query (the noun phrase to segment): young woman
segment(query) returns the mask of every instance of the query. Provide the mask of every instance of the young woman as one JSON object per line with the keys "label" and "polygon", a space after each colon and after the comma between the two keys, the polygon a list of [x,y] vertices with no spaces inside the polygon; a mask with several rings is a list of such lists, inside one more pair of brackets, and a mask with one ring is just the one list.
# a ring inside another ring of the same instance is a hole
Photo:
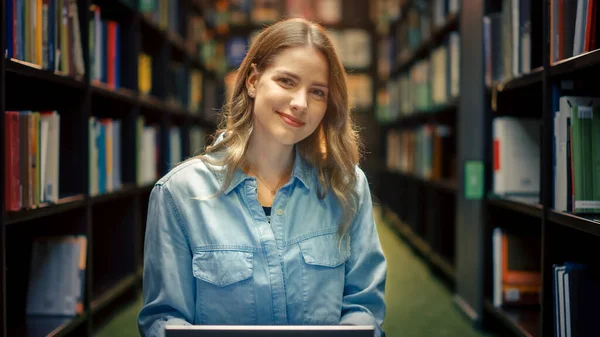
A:
{"label": "young woman", "polygon": [[224,124],[215,142],[202,155],[180,164],[157,182],[150,195],[145,243],[143,287],[144,304],[137,320],[141,334],[150,337],[163,335],[165,325],[181,324],[256,325],[374,325],[378,336],[384,336],[381,326],[385,315],[384,291],[386,276],[386,264],[374,222],[369,186],[363,171],[357,166],[359,158],[359,137],[353,126],[349,110],[345,71],[324,29],[317,24],[301,19],[288,19],[266,28],[253,42],[239,69],[234,89],[224,108]]}

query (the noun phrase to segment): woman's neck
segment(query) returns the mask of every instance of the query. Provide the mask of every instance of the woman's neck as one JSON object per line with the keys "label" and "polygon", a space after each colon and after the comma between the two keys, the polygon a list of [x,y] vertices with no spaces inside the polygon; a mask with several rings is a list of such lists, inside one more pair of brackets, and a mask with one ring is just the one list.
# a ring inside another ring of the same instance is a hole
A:
{"label": "woman's neck", "polygon": [[293,146],[289,146],[267,141],[264,137],[256,137],[253,135],[250,140],[246,155],[248,167],[246,169],[250,174],[257,175],[263,180],[273,187],[280,183],[281,180],[287,178],[291,172],[294,160],[294,155]]}

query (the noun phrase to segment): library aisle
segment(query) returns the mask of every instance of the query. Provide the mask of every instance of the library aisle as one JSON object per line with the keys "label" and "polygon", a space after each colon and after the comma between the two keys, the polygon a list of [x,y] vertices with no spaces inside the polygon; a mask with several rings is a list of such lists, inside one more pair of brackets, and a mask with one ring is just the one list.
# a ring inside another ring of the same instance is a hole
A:
{"label": "library aisle", "polygon": [[[386,321],[384,325],[387,337],[399,337],[403,336],[418,337],[422,336],[433,337],[457,336],[464,337],[493,337],[493,335],[485,334],[475,330],[456,308],[452,302],[452,294],[442,281],[435,276],[425,262],[395,233],[390,225],[380,219],[376,210],[376,220],[384,252],[388,262],[388,275],[386,287],[386,300],[388,308]],[[97,332],[96,337],[138,336],[136,321],[141,304],[141,296],[135,302],[124,307],[103,327]]]}

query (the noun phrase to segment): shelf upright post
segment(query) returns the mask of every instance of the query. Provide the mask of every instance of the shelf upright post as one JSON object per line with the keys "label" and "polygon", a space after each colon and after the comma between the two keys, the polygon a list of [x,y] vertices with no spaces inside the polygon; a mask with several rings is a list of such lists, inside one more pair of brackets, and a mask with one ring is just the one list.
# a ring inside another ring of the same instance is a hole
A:
{"label": "shelf upright post", "polygon": [[[131,88],[135,88],[136,94],[140,97],[138,76],[139,72],[138,58],[142,50],[141,21],[141,15],[136,2],[136,10],[133,18],[132,27],[129,32],[127,38],[131,38],[133,42],[130,49],[131,53],[128,57],[128,61],[132,67],[127,75],[132,77]],[[137,143],[141,141],[140,137],[135,136],[137,131],[137,120],[140,115],[140,100],[138,99],[132,111],[132,122],[129,130],[130,136],[126,136],[125,139],[131,142],[132,159],[131,164],[134,167],[130,167],[125,171],[130,173],[132,182],[137,185],[138,173],[138,167],[142,164],[138,162],[139,157],[137,152],[141,145]],[[135,217],[135,249],[134,256],[136,268],[143,266],[143,255],[142,251],[144,236],[142,218],[141,214],[146,212],[146,209],[139,209],[143,205],[142,198],[141,186],[137,186],[138,190],[134,203],[138,211]]]}
{"label": "shelf upright post", "polygon": [[489,131],[487,125],[484,84],[484,66],[482,20],[486,1],[463,1],[459,15],[460,47],[461,52],[460,67],[460,94],[457,123],[457,167],[456,228],[455,244],[456,254],[456,281],[454,301],[459,308],[473,323],[475,327],[481,328],[483,308],[483,268],[485,221],[485,200],[484,172],[487,148],[485,138]]}
{"label": "shelf upright post", "polygon": [[552,144],[553,140],[553,132],[552,91],[550,59],[550,19],[549,21],[550,0],[544,0],[541,5],[543,6],[543,52],[542,57],[543,61],[542,85],[543,83],[543,119],[541,159],[543,164],[541,170],[542,222],[542,265],[541,269],[542,273],[541,321],[541,336],[550,336],[554,335],[553,313],[553,281],[552,264],[554,260],[552,248],[553,236],[553,227],[552,223],[548,221],[549,210],[552,204],[553,182],[552,166],[553,148]]}
{"label": "shelf upright post", "polygon": [[[0,299],[1,303],[0,308],[0,337],[6,336],[6,270],[6,245],[4,220],[6,216],[4,195],[6,190],[4,173],[0,178],[0,193],[3,193],[0,197],[0,283],[1,289]],[[5,101],[5,56],[0,61],[0,110],[2,114],[0,121],[0,167],[6,169],[5,160],[5,125],[4,121]],[[0,27],[6,27],[5,18],[5,10],[6,2],[1,0],[0,9]],[[6,34],[3,33],[0,39],[0,47],[4,55],[6,43]]]}
{"label": "shelf upright post", "polygon": [[89,23],[91,14],[89,10],[92,0],[77,0],[79,18],[81,34],[81,41],[85,72],[83,97],[81,101],[79,117],[73,122],[72,126],[79,128],[78,139],[78,146],[83,147],[83,150],[77,153],[85,153],[84,158],[78,158],[79,174],[80,176],[77,183],[82,185],[79,189],[85,196],[85,231],[87,239],[87,244],[85,280],[84,312],[87,316],[85,332],[87,336],[92,336],[93,332],[93,324],[91,308],[93,271],[93,234],[91,197],[89,193],[90,180],[89,173],[90,168],[88,159],[90,155],[89,150],[89,119],[92,115],[91,96],[91,66],[90,62],[91,58],[89,44]]}

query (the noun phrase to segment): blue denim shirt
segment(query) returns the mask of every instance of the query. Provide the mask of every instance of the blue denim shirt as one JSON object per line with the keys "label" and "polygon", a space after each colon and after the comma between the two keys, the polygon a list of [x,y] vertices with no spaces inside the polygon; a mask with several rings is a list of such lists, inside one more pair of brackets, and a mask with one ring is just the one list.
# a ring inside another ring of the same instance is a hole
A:
{"label": "blue denim shirt", "polygon": [[211,199],[221,185],[225,175],[199,159],[192,159],[173,169],[156,183],[150,195],[145,242],[143,284],[143,306],[138,318],[138,327],[143,337],[164,336],[164,325],[180,324],[259,325],[309,325],[324,324],[375,325],[377,336],[385,336],[381,328],[385,314],[384,292],[387,267],[373,218],[371,197],[367,180],[361,168],[356,167],[359,205],[347,238],[340,246],[337,231],[342,209],[331,192],[321,201],[317,195],[318,180],[315,169],[306,162],[297,150],[291,179],[276,193],[269,222],[257,197],[257,181],[240,170],[236,171],[232,182],[223,195]]}

